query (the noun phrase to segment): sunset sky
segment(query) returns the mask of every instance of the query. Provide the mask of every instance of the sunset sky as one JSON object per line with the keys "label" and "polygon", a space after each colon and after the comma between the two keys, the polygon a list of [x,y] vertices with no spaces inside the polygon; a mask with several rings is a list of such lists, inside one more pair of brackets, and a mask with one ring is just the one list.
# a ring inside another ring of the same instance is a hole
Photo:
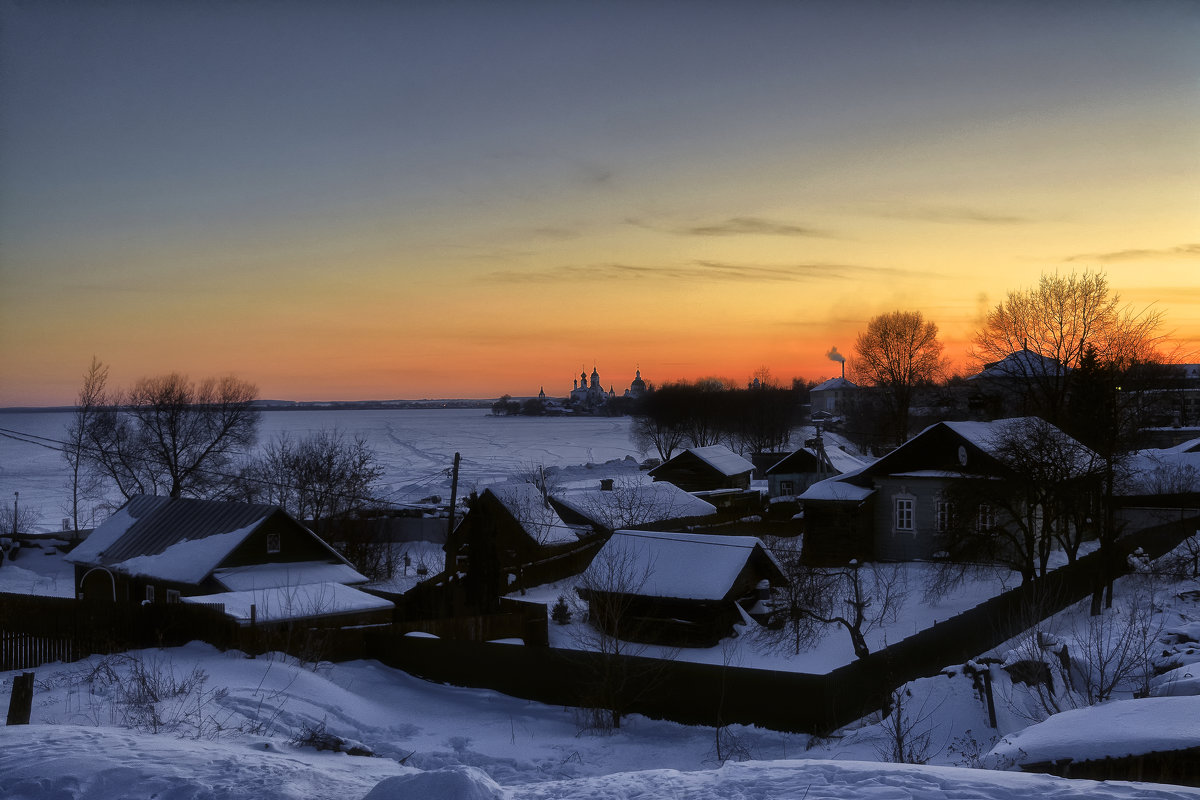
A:
{"label": "sunset sky", "polygon": [[1186,360],[1200,361],[1200,5],[1196,2],[398,2],[0,2],[0,406],[70,404],[92,355],[111,365],[114,385],[174,370],[198,378],[232,373],[256,383],[262,397],[299,400],[470,397],[566,393],[582,367],[622,391],[638,366],[651,382],[715,375],[746,381],[762,365],[783,380],[837,375],[829,348],[848,353],[871,315],[916,308],[939,325],[950,357],[966,371],[965,347],[984,310],[1049,270],[1103,270],[1125,301],[1158,305]]}

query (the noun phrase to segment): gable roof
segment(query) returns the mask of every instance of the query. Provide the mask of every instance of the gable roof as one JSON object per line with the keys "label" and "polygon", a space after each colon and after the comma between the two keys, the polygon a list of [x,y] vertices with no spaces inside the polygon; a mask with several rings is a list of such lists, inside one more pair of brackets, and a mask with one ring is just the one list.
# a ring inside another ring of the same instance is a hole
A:
{"label": "gable roof", "polygon": [[822,480],[810,486],[796,498],[803,502],[825,501],[836,502],[860,502],[871,496],[876,490],[870,486],[862,486],[852,481],[862,470],[857,470]]}
{"label": "gable roof", "polygon": [[680,460],[698,459],[713,470],[727,477],[732,477],[753,471],[754,467],[753,463],[723,445],[712,445],[710,446],[688,448],[652,470],[648,474],[652,477],[659,472],[669,472],[668,466]]}
{"label": "gable roof", "polygon": [[828,391],[858,389],[857,385],[843,377],[836,377],[825,381],[809,389],[810,393]]}
{"label": "gable roof", "polygon": [[[817,452],[811,447],[802,447],[784,457],[766,470],[766,475],[817,472]],[[845,473],[863,467],[865,462],[837,447],[825,449],[826,465],[833,475]]]}
{"label": "gable roof", "polygon": [[[1011,475],[1012,471],[999,457],[1003,441],[1013,435],[1020,435],[1023,429],[1044,430],[1072,448],[1072,452],[1079,461],[1078,468],[1085,471],[1096,456],[1092,451],[1052,425],[1036,417],[1018,417],[985,422],[961,421],[940,422],[929,426],[904,444],[876,461],[857,470],[819,482],[799,496],[799,500],[858,501],[870,495],[874,477],[887,475],[955,478],[966,474]],[[849,486],[860,487],[857,491]]]}
{"label": "gable roof", "polygon": [[1005,379],[1058,376],[1065,374],[1066,370],[1058,361],[1025,348],[1010,354],[999,361],[986,364],[980,372],[967,378],[968,380],[979,379]]}
{"label": "gable roof", "polygon": [[614,559],[631,578],[630,594],[668,598],[717,601],[725,599],[749,561],[757,552],[773,585],[783,585],[786,581],[778,563],[757,537],[714,535],[622,530],[614,533],[596,555],[595,560]]}
{"label": "gable roof", "polygon": [[[143,575],[186,583],[199,583],[263,523],[277,515],[289,521],[302,531],[308,531],[278,506],[221,501],[143,495],[133,497],[64,558],[71,563],[100,565],[133,575]],[[346,563],[340,555],[321,542],[335,561]]]}
{"label": "gable roof", "polygon": [[591,532],[569,524],[563,520],[553,506],[548,502],[539,488],[531,483],[514,483],[492,485],[486,491],[496,499],[529,537],[539,544],[552,544],[578,541],[581,533]]}
{"label": "gable roof", "polygon": [[552,494],[551,499],[578,515],[611,530],[675,520],[710,516],[716,514],[715,506],[666,481],[629,485],[616,484],[610,491],[596,488],[562,490]]}

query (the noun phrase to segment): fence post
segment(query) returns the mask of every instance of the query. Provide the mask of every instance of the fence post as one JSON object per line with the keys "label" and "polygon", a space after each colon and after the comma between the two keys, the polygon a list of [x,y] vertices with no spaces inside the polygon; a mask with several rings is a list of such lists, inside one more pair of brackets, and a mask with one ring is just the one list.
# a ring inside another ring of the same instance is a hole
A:
{"label": "fence post", "polygon": [[14,678],[6,725],[18,725],[30,723],[34,676],[34,672],[26,672]]}

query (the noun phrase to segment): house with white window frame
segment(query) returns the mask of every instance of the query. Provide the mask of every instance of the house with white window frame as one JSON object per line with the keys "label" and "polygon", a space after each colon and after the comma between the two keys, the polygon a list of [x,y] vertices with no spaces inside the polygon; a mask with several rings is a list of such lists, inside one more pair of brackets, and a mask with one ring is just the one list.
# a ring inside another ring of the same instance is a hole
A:
{"label": "house with white window frame", "polygon": [[1004,481],[1013,478],[1010,468],[997,457],[997,443],[1036,418],[1014,418],[989,422],[942,422],[932,425],[889,454],[861,469],[816,483],[799,496],[805,516],[804,558],[811,563],[840,563],[849,559],[894,561],[927,560],[946,556],[950,543],[950,533],[965,523],[982,532],[1008,524],[1003,509],[978,501],[970,509],[961,507],[967,494],[961,488],[973,480]]}

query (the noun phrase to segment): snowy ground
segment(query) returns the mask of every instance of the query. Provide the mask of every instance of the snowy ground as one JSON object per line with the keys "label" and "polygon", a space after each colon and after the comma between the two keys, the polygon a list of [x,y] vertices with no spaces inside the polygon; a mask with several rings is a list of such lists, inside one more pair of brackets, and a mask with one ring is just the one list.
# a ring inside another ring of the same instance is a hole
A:
{"label": "snowy ground", "polygon": [[[574,709],[547,706],[490,692],[430,684],[372,661],[313,665],[278,656],[249,659],[195,642],[188,647],[135,652],[37,668],[32,726],[0,732],[0,798],[229,797],[377,797],[689,797],[1014,798],[1031,794],[1049,797],[1200,797],[1200,790],[1139,784],[1104,784],[954,767],[1012,767],[1017,755],[1035,757],[1041,742],[1080,753],[1100,750],[1095,726],[1109,724],[1086,709],[1049,718],[1055,726],[1040,732],[1034,694],[993,668],[999,716],[997,729],[989,728],[986,707],[971,678],[959,671],[906,685],[901,696],[909,745],[927,767],[875,763],[893,758],[895,717],[866,719],[826,739],[739,726],[716,730],[631,716],[611,735],[588,734]],[[1100,705],[1093,712],[1121,718],[1121,731],[1105,741],[1125,746],[1171,727],[1183,745],[1199,736],[1187,692],[1199,656],[1200,606],[1187,591],[1195,581],[1158,586],[1155,607],[1163,624],[1153,629],[1179,668],[1155,680],[1154,692],[1165,700],[1152,714]],[[30,550],[0,567],[0,591],[32,591],[69,585],[69,571],[57,557]],[[376,757],[319,752],[298,741],[321,728],[352,746],[367,747]],[[1073,607],[1045,627],[1065,640],[1086,621],[1086,612]],[[744,666],[777,666],[748,646],[741,654]],[[0,702],[5,709],[14,673],[0,673]],[[139,699],[148,686],[161,699],[151,707]],[[835,630],[826,639],[839,643],[845,635]],[[1117,598],[1133,594],[1122,584]],[[726,657],[718,647],[708,657]]]}
{"label": "snowy ground", "polygon": [[[1019,583],[1020,576],[1006,569],[981,569],[972,574],[963,584],[935,600],[926,599],[924,592],[938,566],[924,563],[886,565],[899,573],[902,596],[894,621],[872,628],[866,635],[869,645],[874,651],[958,614]],[[849,635],[839,627],[829,626],[821,638],[798,653],[785,647],[772,646],[755,627],[740,627],[740,635],[711,648],[666,649],[654,646],[637,649],[642,656],[660,657],[669,653],[672,658],[695,662],[823,674],[855,659]],[[566,625],[549,623],[550,646],[572,649],[586,649],[593,638],[585,622],[580,622],[586,610],[574,591],[575,578],[528,589],[525,594],[513,593],[509,597],[546,604],[550,608],[563,596],[573,608],[572,621]]]}
{"label": "snowy ground", "polygon": [[[297,439],[314,432],[336,428],[349,436],[363,436],[379,456],[385,499],[398,503],[413,502],[431,495],[449,496],[451,468],[455,451],[461,453],[460,495],[508,478],[511,474],[538,467],[596,464],[629,456],[642,460],[629,438],[630,417],[549,418],[495,417],[481,409],[443,409],[435,410],[263,411],[259,433],[260,446],[284,432]],[[14,492],[20,492],[20,506],[38,511],[44,530],[59,530],[65,511],[69,474],[61,453],[51,448],[54,440],[62,440],[72,415],[60,412],[0,412],[0,427],[40,437],[41,444],[21,442],[0,436],[0,501],[11,503]]]}
{"label": "snowy ground", "polygon": [[[713,730],[633,717],[612,736],[581,735],[573,712],[487,692],[433,685],[370,661],[312,667],[279,656],[250,659],[196,643],[182,648],[136,652],[38,668],[32,727],[6,727],[0,734],[0,796],[11,799],[164,797],[179,798],[346,798],[455,797],[554,798],[720,797],[897,798],[1167,798],[1200,797],[1200,790],[1138,784],[1101,784],[1003,772],[872,763],[866,734],[845,746],[811,741],[808,737],[742,727],[729,731],[753,761],[718,764]],[[323,724],[326,732],[374,752],[375,757],[320,752],[297,741]],[[157,717],[151,717],[135,689],[158,687]],[[15,673],[0,674],[4,697]]]}

